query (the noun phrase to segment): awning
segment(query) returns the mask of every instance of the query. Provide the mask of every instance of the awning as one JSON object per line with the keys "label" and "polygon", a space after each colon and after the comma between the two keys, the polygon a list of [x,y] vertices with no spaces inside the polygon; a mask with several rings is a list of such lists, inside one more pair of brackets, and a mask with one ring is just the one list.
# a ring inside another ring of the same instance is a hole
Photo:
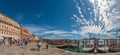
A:
{"label": "awning", "polygon": [[12,37],[16,40],[22,39],[19,37]]}
{"label": "awning", "polygon": [[0,39],[5,39],[2,37],[0,37]]}

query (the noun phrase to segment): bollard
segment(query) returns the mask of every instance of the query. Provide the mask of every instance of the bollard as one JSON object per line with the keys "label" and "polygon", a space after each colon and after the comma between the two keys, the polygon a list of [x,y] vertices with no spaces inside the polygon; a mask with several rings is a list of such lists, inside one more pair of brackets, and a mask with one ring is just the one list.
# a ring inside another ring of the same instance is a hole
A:
{"label": "bollard", "polygon": [[48,49],[48,44],[46,44],[46,49]]}

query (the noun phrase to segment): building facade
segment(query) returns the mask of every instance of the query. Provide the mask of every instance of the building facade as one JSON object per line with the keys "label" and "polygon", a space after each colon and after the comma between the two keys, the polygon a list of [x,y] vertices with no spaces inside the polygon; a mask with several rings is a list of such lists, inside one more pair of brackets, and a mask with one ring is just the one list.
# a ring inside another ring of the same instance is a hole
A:
{"label": "building facade", "polygon": [[32,37],[32,41],[34,41],[39,40],[38,36],[37,36],[33,34]]}
{"label": "building facade", "polygon": [[21,28],[21,35],[23,36],[21,36],[23,40],[30,40],[31,36],[32,36],[30,31],[24,27],[22,25]]}
{"label": "building facade", "polygon": [[2,38],[7,39],[11,38],[16,39],[16,40],[21,38],[21,34],[20,36],[21,32],[20,29],[20,25],[15,21],[9,17],[5,15],[0,13],[0,37],[4,37]]}

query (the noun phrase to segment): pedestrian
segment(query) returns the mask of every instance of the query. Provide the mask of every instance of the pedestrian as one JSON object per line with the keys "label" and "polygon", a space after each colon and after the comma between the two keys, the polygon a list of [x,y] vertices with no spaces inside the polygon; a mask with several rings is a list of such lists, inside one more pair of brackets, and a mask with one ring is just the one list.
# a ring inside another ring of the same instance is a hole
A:
{"label": "pedestrian", "polygon": [[47,43],[46,44],[46,49],[48,49],[48,47],[49,47]]}
{"label": "pedestrian", "polygon": [[10,47],[13,43],[12,42],[12,39],[8,40],[10,41]]}
{"label": "pedestrian", "polygon": [[41,41],[39,39],[37,42],[37,50],[40,51],[41,49]]}
{"label": "pedestrian", "polygon": [[9,46],[9,44],[8,39],[5,39],[5,45],[8,46]]}
{"label": "pedestrian", "polygon": [[26,40],[24,41],[25,47],[26,48],[28,44],[28,41]]}
{"label": "pedestrian", "polygon": [[19,46],[22,47],[23,43],[23,41],[21,40],[19,40]]}
{"label": "pedestrian", "polygon": [[4,39],[0,39],[0,46],[2,44],[3,40]]}

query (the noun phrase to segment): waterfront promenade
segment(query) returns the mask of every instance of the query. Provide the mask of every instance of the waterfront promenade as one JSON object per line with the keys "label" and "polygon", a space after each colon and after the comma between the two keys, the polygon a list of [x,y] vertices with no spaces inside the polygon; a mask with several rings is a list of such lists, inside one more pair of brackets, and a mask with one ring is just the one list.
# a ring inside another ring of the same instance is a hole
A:
{"label": "waterfront promenade", "polygon": [[28,48],[24,48],[19,46],[13,45],[9,47],[4,45],[1,45],[0,48],[0,55],[120,55],[120,52],[116,53],[101,53],[97,54],[89,53],[77,53],[64,50],[56,48],[57,47],[49,46],[48,50],[47,48],[46,50],[46,44],[44,43],[42,43],[42,50],[40,51],[36,50],[36,43],[29,43],[27,47]]}

